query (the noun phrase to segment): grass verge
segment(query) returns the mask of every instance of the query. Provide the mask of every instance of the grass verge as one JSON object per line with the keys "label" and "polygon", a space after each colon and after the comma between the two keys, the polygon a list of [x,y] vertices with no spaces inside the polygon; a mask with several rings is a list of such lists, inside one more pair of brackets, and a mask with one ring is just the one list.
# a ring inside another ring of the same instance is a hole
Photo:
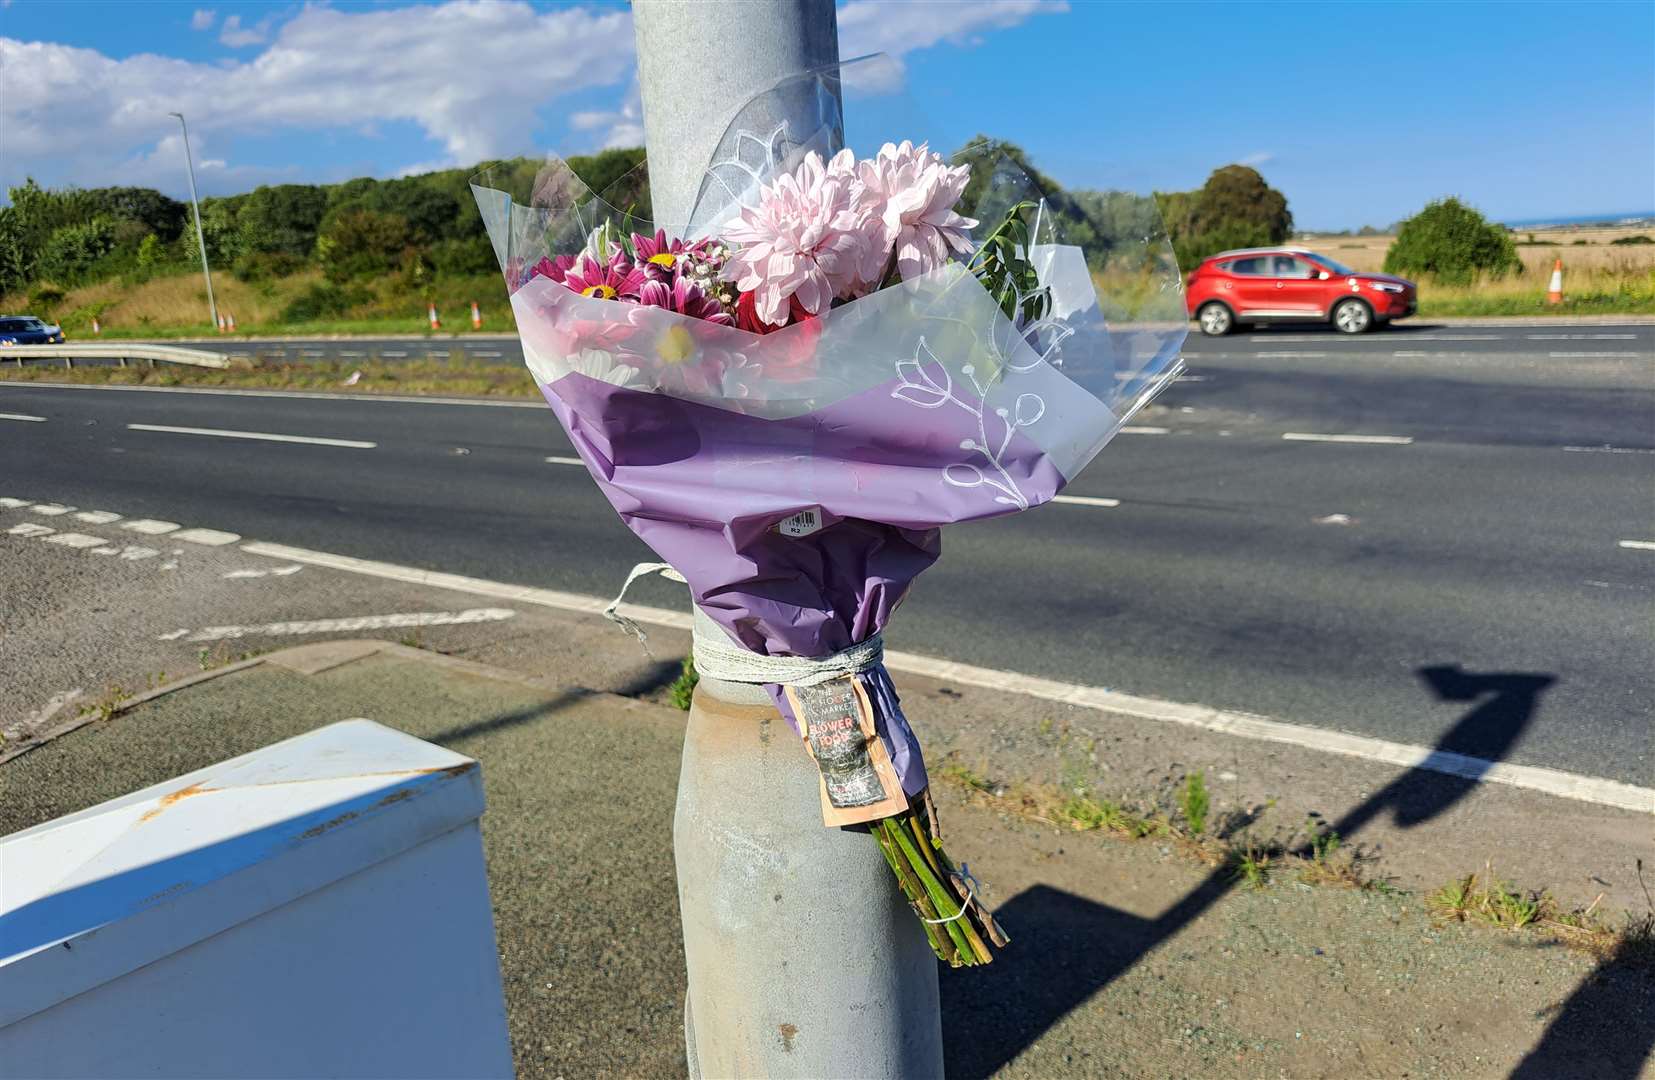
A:
{"label": "grass verge", "polygon": [[[968,800],[1052,826],[1079,832],[1104,832],[1126,841],[1158,840],[1169,850],[1207,866],[1226,869],[1233,881],[1248,888],[1265,888],[1274,881],[1289,880],[1311,887],[1324,886],[1407,896],[1407,892],[1370,873],[1372,857],[1351,846],[1324,824],[1310,819],[1283,839],[1260,839],[1251,829],[1272,806],[1221,815],[1211,832],[1205,830],[1207,807],[1191,816],[1192,802],[1205,801],[1204,781],[1191,785],[1192,774],[1179,794],[1183,821],[1161,811],[1133,809],[1129,803],[1069,792],[1047,785],[1014,785],[991,780],[982,772],[949,760],[931,772],[935,780],[963,791]],[[1541,934],[1609,962],[1655,971],[1655,909],[1643,916],[1627,915],[1618,925],[1596,911],[1598,901],[1584,909],[1565,910],[1546,891],[1523,891],[1495,876],[1490,866],[1480,874],[1467,874],[1423,898],[1424,907],[1436,918],[1517,932]]]}
{"label": "grass verge", "polygon": [[243,368],[213,369],[171,364],[126,367],[82,365],[71,369],[36,362],[21,367],[0,364],[0,381],[50,382],[95,385],[135,385],[181,387],[217,387],[328,391],[369,394],[423,394],[538,399],[540,395],[528,370],[517,364],[482,363],[455,350],[446,360],[319,359],[313,362],[262,362]]}

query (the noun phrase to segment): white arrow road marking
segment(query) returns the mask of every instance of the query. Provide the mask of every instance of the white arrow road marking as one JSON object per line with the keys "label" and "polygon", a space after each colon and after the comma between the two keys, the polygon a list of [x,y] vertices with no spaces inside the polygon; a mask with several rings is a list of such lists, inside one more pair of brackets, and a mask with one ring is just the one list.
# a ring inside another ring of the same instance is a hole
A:
{"label": "white arrow road marking", "polygon": [[238,638],[250,635],[267,636],[281,636],[394,628],[457,625],[508,620],[517,614],[512,609],[481,608],[455,612],[422,612],[269,623],[249,626],[232,625],[207,627],[194,631],[176,631],[161,636],[159,640],[175,640],[186,634],[189,642],[204,642]]}
{"label": "white arrow road marking", "polygon": [[318,445],[351,448],[376,448],[376,442],[232,430],[144,424],[126,424],[128,430],[218,437],[251,440]]}
{"label": "white arrow road marking", "polygon": [[1414,441],[1412,437],[1384,435],[1333,434],[1288,432],[1282,435],[1282,440],[1295,441],[1365,444],[1390,445],[1408,445]]}
{"label": "white arrow road marking", "polygon": [[43,417],[26,414],[8,413],[0,413],[0,420],[24,422],[46,422],[47,418]]}

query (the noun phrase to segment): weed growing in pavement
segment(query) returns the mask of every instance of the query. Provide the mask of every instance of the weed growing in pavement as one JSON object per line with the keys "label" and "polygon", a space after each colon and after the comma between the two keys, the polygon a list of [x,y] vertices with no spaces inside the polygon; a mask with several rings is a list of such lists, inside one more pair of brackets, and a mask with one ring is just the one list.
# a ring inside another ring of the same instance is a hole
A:
{"label": "weed growing in pavement", "polygon": [[693,664],[693,653],[684,657],[679,676],[668,686],[668,693],[672,704],[680,710],[686,711],[690,710],[694,691],[700,677]]}
{"label": "weed growing in pavement", "polygon": [[107,721],[120,710],[124,703],[131,699],[134,695],[120,686],[112,684],[101,696],[91,702],[81,705],[78,716],[83,717],[94,715],[98,721]]}
{"label": "weed growing in pavement", "polygon": [[1446,885],[1427,898],[1427,907],[1438,915],[1459,921],[1476,920],[1492,925],[1516,929],[1533,924],[1543,916],[1556,918],[1556,903],[1545,893],[1519,894],[1510,883],[1495,878],[1489,867],[1485,884],[1475,872]]}
{"label": "weed growing in pavement", "polygon": [[1067,800],[1060,809],[1060,817],[1078,831],[1105,830],[1133,839],[1142,838],[1158,831],[1161,827],[1158,823],[1125,810],[1120,804],[1105,800],[1101,802],[1083,794]]}
{"label": "weed growing in pavement", "polygon": [[1004,787],[995,783],[982,773],[956,760],[947,760],[937,771],[940,778],[978,793],[993,796],[997,796],[1004,793]]}
{"label": "weed growing in pavement", "polygon": [[198,663],[201,671],[211,671],[232,664],[248,660],[270,651],[268,648],[249,650],[238,653],[232,653],[221,642],[210,649],[202,648],[198,650]]}
{"label": "weed growing in pavement", "polygon": [[1196,771],[1187,775],[1180,799],[1181,807],[1186,824],[1194,835],[1199,836],[1205,832],[1210,801],[1206,788],[1204,771]]}

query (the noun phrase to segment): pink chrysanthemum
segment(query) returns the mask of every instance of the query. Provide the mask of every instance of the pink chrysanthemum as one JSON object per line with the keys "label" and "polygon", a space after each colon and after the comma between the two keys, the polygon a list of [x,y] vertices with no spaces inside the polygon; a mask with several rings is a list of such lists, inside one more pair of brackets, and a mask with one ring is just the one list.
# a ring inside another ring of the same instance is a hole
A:
{"label": "pink chrysanthemum", "polygon": [[584,296],[606,299],[619,299],[636,300],[645,280],[644,272],[618,253],[602,264],[585,255],[577,263],[566,270],[562,282],[567,287]]}
{"label": "pink chrysanthemum", "polygon": [[754,293],[757,316],[774,327],[787,323],[792,298],[810,315],[825,313],[834,298],[853,285],[867,246],[879,239],[879,221],[857,212],[853,195],[854,156],[846,149],[826,164],[818,153],[810,153],[792,174],[784,174],[762,190],[758,207],[745,210],[727,232],[727,239],[738,245],[724,268],[724,278],[734,282],[740,291]]}
{"label": "pink chrysanthemum", "polygon": [[734,320],[717,302],[685,276],[677,274],[669,281],[651,280],[644,283],[639,292],[638,301],[642,306],[659,307],[690,317],[721,325],[734,325]]}
{"label": "pink chrysanthemum", "polygon": [[876,289],[887,268],[891,252],[904,281],[931,271],[945,263],[953,251],[964,255],[972,251],[968,231],[978,223],[953,211],[970,179],[969,166],[950,167],[924,144],[916,147],[906,140],[899,145],[886,143],[875,157],[856,164],[858,211],[878,221],[881,230],[879,242],[868,247],[856,272],[860,286]]}

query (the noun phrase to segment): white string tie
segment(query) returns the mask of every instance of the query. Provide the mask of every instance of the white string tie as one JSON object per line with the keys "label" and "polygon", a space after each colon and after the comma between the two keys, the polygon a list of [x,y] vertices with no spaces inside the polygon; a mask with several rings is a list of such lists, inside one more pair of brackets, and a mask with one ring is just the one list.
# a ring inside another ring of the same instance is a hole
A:
{"label": "white string tie", "polygon": [[932,925],[950,923],[966,916],[975,894],[975,889],[980,883],[970,871],[968,863],[962,862],[959,871],[954,876],[968,883],[968,888],[966,897],[960,906],[960,910],[954,915],[946,918],[932,919],[921,917],[921,921]]}
{"label": "white string tie", "polygon": [[637,638],[642,648],[649,654],[646,633],[636,621],[622,614],[618,610],[629,588],[638,578],[657,573],[670,580],[687,584],[686,579],[668,563],[646,563],[635,564],[629,573],[618,595],[602,612],[603,616]]}

